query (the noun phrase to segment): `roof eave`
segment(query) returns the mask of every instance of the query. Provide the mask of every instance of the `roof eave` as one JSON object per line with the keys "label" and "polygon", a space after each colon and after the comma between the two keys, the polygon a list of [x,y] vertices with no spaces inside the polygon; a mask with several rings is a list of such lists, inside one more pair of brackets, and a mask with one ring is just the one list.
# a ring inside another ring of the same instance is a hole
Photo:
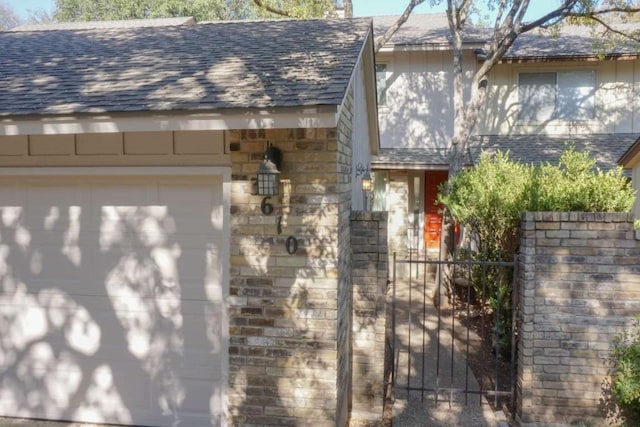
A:
{"label": "roof eave", "polygon": [[571,62],[580,61],[595,62],[605,60],[634,60],[638,58],[640,54],[611,54],[601,55],[592,54],[588,55],[552,55],[510,56],[504,56],[498,63],[525,63],[548,62],[560,62],[564,61]]}
{"label": "roof eave", "polygon": [[[388,53],[410,51],[436,51],[451,50],[451,45],[447,42],[443,42],[441,43],[389,43],[382,47],[379,52],[382,53]],[[463,50],[475,50],[481,48],[485,45],[484,42],[479,42],[475,43],[464,43],[462,49]]]}
{"label": "roof eave", "polygon": [[97,133],[166,130],[215,130],[248,129],[307,128],[329,128],[337,126],[336,117],[337,105],[319,105],[306,107],[285,107],[266,109],[227,109],[207,111],[191,111],[187,110],[136,112],[124,113],[112,112],[93,114],[39,115],[8,116],[0,117],[0,135],[51,134]]}
{"label": "roof eave", "polygon": [[638,138],[620,158],[617,163],[625,169],[631,169],[640,162],[640,138]]}

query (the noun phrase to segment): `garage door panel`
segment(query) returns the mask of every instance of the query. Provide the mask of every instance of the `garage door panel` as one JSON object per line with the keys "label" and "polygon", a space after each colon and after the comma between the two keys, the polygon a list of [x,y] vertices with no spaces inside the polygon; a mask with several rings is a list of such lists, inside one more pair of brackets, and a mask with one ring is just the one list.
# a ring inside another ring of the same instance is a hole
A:
{"label": "garage door panel", "polygon": [[[125,182],[121,178],[61,179],[49,177],[18,182],[0,178],[0,262],[9,266],[0,277],[0,318],[14,333],[4,335],[0,353],[0,410],[10,416],[65,418],[81,421],[167,426],[179,419],[182,426],[212,425],[209,417],[223,414],[226,349],[222,331],[224,306],[209,301],[205,288],[211,276],[224,277],[219,268],[219,257],[227,252],[222,232],[212,219],[221,212],[222,179],[202,179],[141,177]],[[67,398],[55,400],[46,388],[15,374],[21,362],[28,378],[48,378],[81,377],[77,390],[67,390]],[[25,366],[24,348],[44,348]],[[52,403],[18,406],[28,394],[33,401]],[[63,355],[73,355],[71,363],[62,364]],[[220,288],[216,295],[225,294]]]}

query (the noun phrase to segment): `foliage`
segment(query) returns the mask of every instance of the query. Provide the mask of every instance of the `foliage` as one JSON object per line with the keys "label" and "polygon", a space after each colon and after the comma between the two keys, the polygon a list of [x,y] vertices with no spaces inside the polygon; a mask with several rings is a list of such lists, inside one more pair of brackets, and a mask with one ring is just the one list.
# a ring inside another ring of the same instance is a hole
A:
{"label": "foliage", "polygon": [[5,3],[0,1],[0,31],[10,29],[15,26],[19,24],[19,18],[13,10]]}
{"label": "foliage", "polygon": [[589,153],[579,153],[572,148],[562,154],[558,167],[548,164],[541,167],[538,174],[540,190],[538,202],[528,210],[547,211],[574,211],[597,212],[627,212],[631,210],[635,199],[633,190],[620,168],[605,172],[598,169],[594,158],[590,157]]}
{"label": "foliage", "polygon": [[[516,162],[509,159],[508,153],[499,152],[492,156],[484,153],[475,168],[462,171],[440,189],[439,200],[449,211],[456,222],[464,226],[477,240],[478,253],[474,257],[476,261],[513,261],[519,245],[521,213],[525,211],[586,211],[591,212],[630,211],[635,198],[634,190],[620,168],[605,172],[597,168],[595,160],[586,153],[580,153],[570,146],[561,156],[557,165],[545,164],[538,166]],[[473,271],[474,285],[477,295],[486,295],[488,304],[495,316],[494,331],[496,349],[505,355],[510,346],[511,332],[511,294],[512,272],[496,266],[479,266]]]}
{"label": "foliage", "polygon": [[634,423],[640,421],[640,316],[638,316],[631,327],[615,337],[613,345],[612,359],[613,363],[613,374],[611,380],[611,392],[614,400],[620,408],[628,423]]}
{"label": "foliage", "polygon": [[492,156],[483,153],[476,168],[465,170],[449,181],[447,187],[440,190],[439,201],[445,205],[455,220],[475,232],[480,240],[492,248],[500,248],[508,253],[515,253],[519,240],[519,225],[521,212],[530,211],[629,212],[635,200],[634,191],[620,168],[605,172],[596,167],[596,161],[587,153],[580,153],[570,146],[562,155],[557,165],[547,164],[537,166],[511,161],[507,153],[499,152]]}
{"label": "foliage", "polygon": [[[260,18],[271,18],[283,15],[294,18],[307,18],[324,16],[334,8],[332,0],[265,0],[261,1],[243,0],[140,0],[136,1],[126,0],[56,0],[56,7],[53,18],[58,21],[83,21],[158,18],[166,17],[193,16],[197,21]],[[280,15],[269,11],[281,11]]]}

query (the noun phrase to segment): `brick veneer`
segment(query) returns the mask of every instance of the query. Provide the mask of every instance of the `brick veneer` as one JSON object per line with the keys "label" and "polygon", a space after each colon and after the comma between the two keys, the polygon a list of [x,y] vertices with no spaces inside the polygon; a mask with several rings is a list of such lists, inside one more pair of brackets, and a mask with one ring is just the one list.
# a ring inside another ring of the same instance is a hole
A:
{"label": "brick veneer", "polygon": [[543,425],[568,424],[583,421],[602,425],[603,417],[600,402],[602,395],[602,382],[609,373],[608,358],[614,336],[623,329],[640,310],[640,244],[633,230],[632,215],[620,213],[542,213],[523,213],[521,250],[519,274],[520,320],[517,396],[517,413],[523,425]]}
{"label": "brick veneer", "polygon": [[[341,222],[340,213],[344,197],[338,169],[338,137],[336,129],[282,129],[284,130],[234,131],[229,132],[232,159],[231,224],[230,344],[229,410],[233,425],[335,425],[337,393],[337,296],[340,273],[339,266]],[[284,159],[281,177],[281,195],[270,199],[275,208],[271,215],[265,215],[259,210],[262,197],[251,195],[251,181],[257,171],[267,142],[282,150]],[[298,242],[298,251],[292,255],[286,251],[286,239],[292,235]],[[282,233],[278,234],[277,222],[281,216]]]}
{"label": "brick veneer", "polygon": [[384,392],[385,323],[386,293],[388,274],[387,212],[353,212],[351,218],[351,246],[353,261],[352,269],[354,310],[353,327],[353,366],[352,370],[353,390],[352,425],[366,425],[380,420],[383,414]]}

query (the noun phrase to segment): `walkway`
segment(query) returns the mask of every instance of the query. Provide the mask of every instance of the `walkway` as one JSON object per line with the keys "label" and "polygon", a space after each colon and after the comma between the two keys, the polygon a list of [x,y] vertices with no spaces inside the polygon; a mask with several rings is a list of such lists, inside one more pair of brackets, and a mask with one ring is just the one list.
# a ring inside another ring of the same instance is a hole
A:
{"label": "walkway", "polygon": [[467,369],[464,351],[460,351],[454,344],[451,337],[451,317],[438,317],[438,311],[432,301],[433,290],[435,286],[432,279],[428,285],[425,294],[422,279],[409,281],[400,280],[396,289],[396,352],[397,374],[393,415],[393,427],[418,426],[447,427],[493,427],[502,425],[484,398],[477,394],[451,393],[441,391],[437,397],[435,392],[405,391],[406,386],[435,389],[447,388],[479,390],[479,386],[472,372]]}

